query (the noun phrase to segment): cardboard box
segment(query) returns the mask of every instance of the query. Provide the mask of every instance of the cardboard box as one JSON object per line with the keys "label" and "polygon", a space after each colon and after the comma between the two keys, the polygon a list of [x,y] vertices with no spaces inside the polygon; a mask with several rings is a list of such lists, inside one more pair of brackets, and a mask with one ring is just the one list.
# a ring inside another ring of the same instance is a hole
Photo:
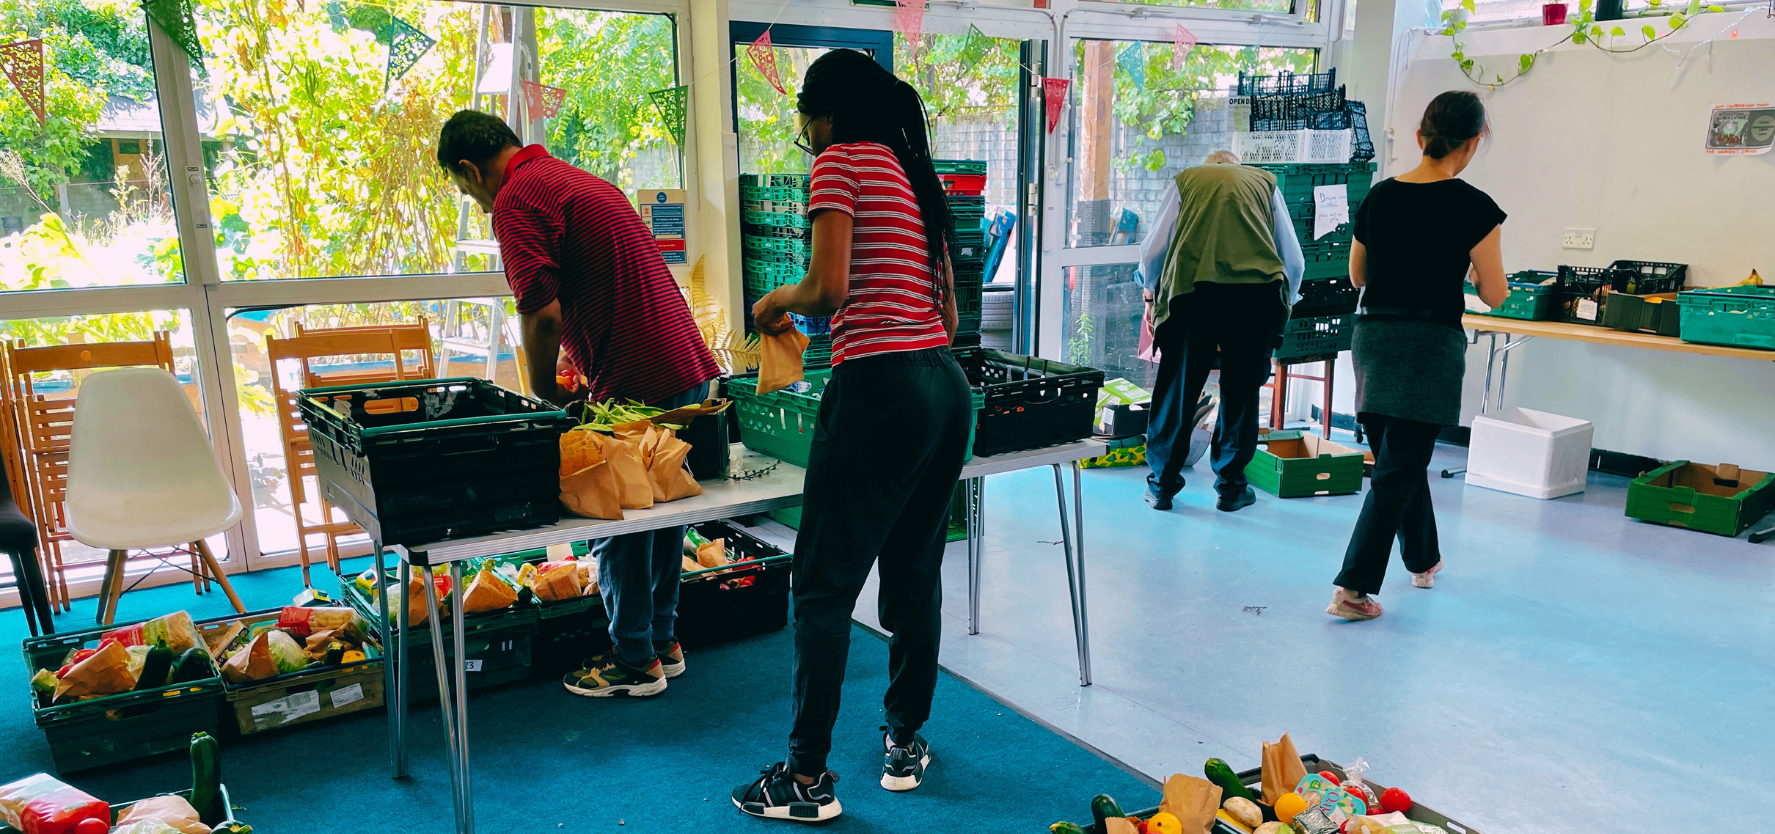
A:
{"label": "cardboard box", "polygon": [[1625,515],[1642,520],[1734,537],[1775,509],[1775,474],[1742,469],[1730,463],[1714,466],[1677,461],[1644,474],[1631,482]]}
{"label": "cardboard box", "polygon": [[1097,403],[1097,415],[1093,429],[1095,435],[1110,438],[1127,438],[1146,434],[1152,394],[1122,377],[1106,382],[1099,392]]}
{"label": "cardboard box", "polygon": [[1639,295],[1620,293],[1610,293],[1603,309],[1603,325],[1618,330],[1649,332],[1672,337],[1680,335],[1680,307],[1677,302],[1679,292]]}
{"label": "cardboard box", "polygon": [[1356,493],[1360,491],[1364,473],[1362,453],[1328,441],[1318,436],[1294,431],[1279,431],[1260,436],[1260,448],[1244,472],[1253,486],[1284,498]]}

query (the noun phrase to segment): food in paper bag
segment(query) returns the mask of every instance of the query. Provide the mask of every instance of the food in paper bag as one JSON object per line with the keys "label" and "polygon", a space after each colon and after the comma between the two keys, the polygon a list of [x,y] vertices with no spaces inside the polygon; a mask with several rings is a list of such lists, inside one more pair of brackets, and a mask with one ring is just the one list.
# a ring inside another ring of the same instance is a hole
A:
{"label": "food in paper bag", "polygon": [[703,490],[688,469],[687,458],[691,448],[690,444],[677,438],[673,430],[655,427],[649,429],[642,439],[641,449],[648,468],[651,496],[654,502],[661,503],[701,494]]}
{"label": "food in paper bag", "polygon": [[715,539],[699,546],[697,552],[697,563],[702,567],[707,568],[720,567],[730,563],[725,554],[725,539]]}
{"label": "food in paper bag", "polygon": [[493,571],[490,565],[483,564],[471,582],[463,604],[463,611],[466,615],[501,609],[511,606],[517,599],[517,591]]}
{"label": "food in paper bag", "polygon": [[687,556],[681,556],[681,572],[687,573],[697,571],[703,568],[698,562]]}
{"label": "food in paper bag", "polygon": [[622,509],[649,509],[654,504],[654,493],[642,445],[646,432],[653,430],[651,423],[641,422],[617,427],[615,436],[605,440],[605,454],[610,463],[617,485]]}
{"label": "food in paper bag", "polygon": [[1160,810],[1175,816],[1181,825],[1182,834],[1208,834],[1221,803],[1222,789],[1207,780],[1182,774],[1175,774],[1165,781]]}
{"label": "food in paper bag", "polygon": [[265,633],[270,654],[278,674],[289,674],[301,671],[306,668],[308,660],[305,648],[286,632],[273,630]]}
{"label": "food in paper bag", "polygon": [[1291,792],[1307,774],[1290,736],[1285,732],[1277,743],[1265,742],[1262,747],[1261,768],[1262,795],[1265,803],[1273,806],[1285,794]]}
{"label": "food in paper bag", "polygon": [[149,645],[160,645],[178,652],[203,644],[198,640],[195,624],[187,612],[182,610],[144,622],[119,628],[106,633],[102,639],[114,640],[125,647]]}
{"label": "food in paper bag", "polygon": [[348,607],[305,607],[285,606],[280,612],[275,628],[287,631],[294,637],[304,638],[321,631],[334,631],[344,635],[339,639],[349,639],[355,642],[361,641],[364,633],[364,623],[354,610]]}
{"label": "food in paper bag", "polygon": [[[147,822],[156,823],[180,834],[210,834],[210,828],[201,822],[197,810],[183,797],[175,795],[165,795],[139,801],[129,808],[118,819],[118,826]],[[157,830],[151,827],[143,827],[144,831]],[[114,829],[113,834],[123,828]]]}
{"label": "food in paper bag", "polygon": [[605,444],[614,441],[594,431],[579,429],[563,433],[561,440],[560,501],[567,511],[579,517],[618,520],[623,518],[621,501],[622,494],[615,472],[605,452]]}
{"label": "food in paper bag", "polygon": [[796,382],[803,380],[803,355],[809,343],[809,338],[793,325],[778,334],[765,334],[761,336],[759,373],[757,381],[756,393],[761,395],[783,389]]}
{"label": "food in paper bag", "polygon": [[532,588],[537,600],[551,602],[581,597],[586,586],[579,562],[561,562],[546,562],[536,568]]}
{"label": "food in paper bag", "polygon": [[71,834],[83,820],[100,820],[108,824],[112,816],[107,804],[47,774],[40,773],[0,786],[0,815],[10,827],[27,834]]}
{"label": "food in paper bag", "polygon": [[105,640],[96,651],[75,663],[61,674],[55,692],[55,701],[60,702],[82,697],[108,695],[129,691],[136,685],[137,677],[131,670],[131,655],[123,645],[115,641]]}
{"label": "food in paper bag", "polygon": [[242,683],[268,679],[279,675],[278,666],[272,655],[270,644],[270,635],[277,632],[264,632],[255,637],[246,645],[236,650],[225,662],[222,669],[223,676],[230,683]]}
{"label": "food in paper bag", "polygon": [[1248,829],[1253,829],[1262,824],[1263,816],[1260,808],[1252,800],[1242,797],[1230,797],[1223,801],[1223,810],[1236,821]]}

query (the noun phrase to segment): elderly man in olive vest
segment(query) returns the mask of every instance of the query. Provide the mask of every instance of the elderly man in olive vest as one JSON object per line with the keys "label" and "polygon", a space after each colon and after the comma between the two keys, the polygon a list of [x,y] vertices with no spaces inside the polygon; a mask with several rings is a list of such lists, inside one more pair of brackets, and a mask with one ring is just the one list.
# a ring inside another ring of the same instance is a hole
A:
{"label": "elderly man in olive vest", "polygon": [[1256,501],[1243,471],[1255,453],[1258,435],[1258,393],[1270,374],[1270,357],[1296,297],[1305,261],[1274,175],[1242,164],[1230,151],[1215,151],[1202,165],[1183,170],[1144,242],[1137,275],[1152,313],[1160,359],[1147,440],[1147,458],[1151,467],[1146,499],[1155,509],[1168,510],[1185,483],[1182,473],[1198,397],[1218,357],[1220,372],[1220,412],[1211,451],[1220,511],[1236,511]]}

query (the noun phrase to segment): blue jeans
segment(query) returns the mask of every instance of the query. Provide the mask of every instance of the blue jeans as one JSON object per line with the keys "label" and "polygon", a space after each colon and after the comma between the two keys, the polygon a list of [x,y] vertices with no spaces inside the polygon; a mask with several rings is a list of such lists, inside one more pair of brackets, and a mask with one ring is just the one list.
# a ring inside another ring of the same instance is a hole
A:
{"label": "blue jeans", "polygon": [[[589,551],[598,561],[598,589],[611,620],[609,632],[617,658],[632,665],[644,665],[655,653],[656,644],[663,647],[673,642],[680,583],[682,548],[685,530],[682,526],[594,540]],[[709,385],[704,382],[680,394],[649,405],[669,409],[700,403]]]}

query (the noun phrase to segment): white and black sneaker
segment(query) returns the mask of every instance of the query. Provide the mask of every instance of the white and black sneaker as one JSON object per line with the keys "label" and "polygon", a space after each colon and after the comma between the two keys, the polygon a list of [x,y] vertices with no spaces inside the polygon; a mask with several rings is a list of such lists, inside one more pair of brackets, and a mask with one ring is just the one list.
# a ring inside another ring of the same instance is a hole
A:
{"label": "white and black sneaker", "polygon": [[746,814],[761,818],[813,823],[834,819],[842,813],[842,807],[832,791],[838,775],[827,769],[812,785],[801,784],[791,773],[785,762],[763,769],[761,779],[735,789],[732,795],[733,804]]}
{"label": "white and black sneaker", "polygon": [[886,748],[881,785],[886,790],[899,792],[910,791],[920,786],[931,760],[930,746],[923,737],[915,733],[911,744],[904,746],[894,745],[891,734],[884,736]]}

